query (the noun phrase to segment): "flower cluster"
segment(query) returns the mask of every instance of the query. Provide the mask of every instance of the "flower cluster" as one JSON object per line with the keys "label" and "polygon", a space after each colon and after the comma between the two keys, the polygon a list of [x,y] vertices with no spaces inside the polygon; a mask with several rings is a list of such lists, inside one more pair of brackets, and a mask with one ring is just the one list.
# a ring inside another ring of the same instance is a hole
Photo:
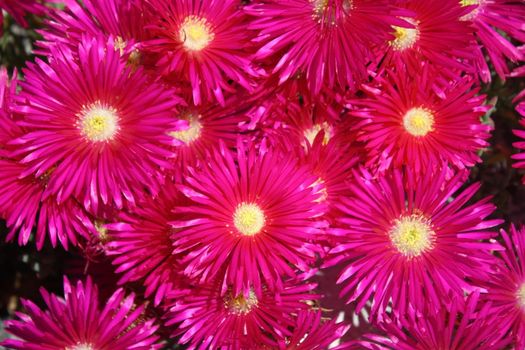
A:
{"label": "flower cluster", "polygon": [[[8,229],[5,240],[68,250],[89,260],[96,256],[110,261],[115,271],[99,271],[119,287],[99,297],[95,275],[72,283],[64,276],[64,299],[42,290],[46,310],[27,300],[17,319],[6,322],[6,330],[18,338],[3,341],[7,348],[84,350],[159,349],[174,341],[190,349],[496,349],[525,347],[525,228],[498,218],[491,198],[477,195],[481,183],[470,182],[470,169],[481,163],[494,128],[486,85],[525,76],[525,2],[512,0],[55,0],[0,0],[0,8],[24,25],[27,12],[43,18],[34,59],[20,72],[0,68],[0,213]],[[525,169],[525,91],[515,95],[515,166]],[[340,310],[327,310],[327,298],[340,300]],[[328,282],[338,293],[324,290]]]}

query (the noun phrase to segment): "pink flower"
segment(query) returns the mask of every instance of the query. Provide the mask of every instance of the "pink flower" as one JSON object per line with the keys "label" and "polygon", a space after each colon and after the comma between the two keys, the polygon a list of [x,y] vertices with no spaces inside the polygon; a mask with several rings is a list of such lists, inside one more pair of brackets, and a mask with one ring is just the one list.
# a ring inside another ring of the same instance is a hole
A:
{"label": "pink flower", "polygon": [[491,350],[505,349],[511,340],[505,336],[505,330],[500,326],[498,319],[490,316],[490,304],[478,302],[479,293],[473,293],[467,298],[465,310],[462,312],[455,307],[448,313],[444,308],[434,313],[417,315],[413,314],[406,318],[402,318],[397,321],[388,318],[385,323],[379,324],[380,329],[385,335],[366,334],[365,341],[359,342],[359,349],[388,350],[420,350],[435,349],[458,350],[474,350],[478,349]]}
{"label": "pink flower", "polygon": [[117,266],[116,273],[124,273],[119,282],[120,284],[140,281],[146,288],[145,293],[146,297],[154,296],[154,304],[158,305],[169,292],[179,287],[182,283],[182,267],[180,261],[181,257],[173,254],[173,248],[171,239],[172,229],[169,223],[177,217],[172,213],[173,207],[184,204],[184,198],[181,193],[176,190],[174,184],[168,183],[163,186],[158,196],[151,198],[146,198],[139,202],[136,207],[126,212],[122,212],[118,218],[120,222],[103,225],[107,233],[106,254],[113,260],[113,264]]}
{"label": "pink flower", "polygon": [[248,28],[260,31],[255,41],[261,46],[255,55],[256,59],[267,62],[272,59],[272,74],[279,74],[279,83],[283,83],[298,73],[305,73],[311,90],[316,95],[325,83],[330,89],[336,86],[343,90],[349,88],[353,90],[355,86],[367,78],[366,66],[371,58],[371,46],[389,40],[390,25],[402,22],[395,17],[404,13],[393,8],[389,1],[377,0],[289,0],[283,1],[267,0],[256,1],[246,7],[246,12],[253,17]]}
{"label": "pink flower", "polygon": [[411,76],[404,73],[394,73],[378,78],[379,87],[369,88],[368,98],[352,101],[354,110],[350,113],[361,121],[352,126],[359,134],[358,139],[366,143],[369,154],[368,163],[370,167],[377,167],[381,170],[408,165],[418,172],[446,162],[458,169],[472,166],[481,159],[477,153],[488,144],[490,127],[479,120],[490,107],[484,105],[485,95],[476,96],[480,89],[473,87],[473,81],[467,78],[451,83],[440,93],[433,91],[434,76],[424,69],[420,75]]}
{"label": "pink flower", "polygon": [[385,46],[379,46],[378,58],[384,61],[383,65],[388,68],[394,67],[399,73],[407,71],[410,75],[417,75],[422,66],[430,65],[435,75],[443,75],[449,78],[455,77],[457,73],[463,71],[474,72],[474,68],[468,60],[474,57],[472,44],[474,40],[473,30],[468,22],[461,20],[461,17],[468,13],[468,9],[462,8],[457,0],[426,1],[414,0],[403,0],[398,3],[403,7],[412,14],[400,18],[406,22],[401,25],[395,25],[390,30],[394,36],[393,40],[388,41]]}
{"label": "pink flower", "polygon": [[250,36],[246,26],[244,15],[240,10],[238,1],[232,0],[215,1],[211,0],[149,0],[150,10],[155,20],[151,26],[151,35],[152,39],[145,44],[145,48],[155,62],[157,73],[176,83],[187,82],[191,86],[193,101],[196,106],[206,101],[218,101],[221,105],[225,104],[224,92],[232,93],[236,91],[235,86],[227,81],[231,80],[248,91],[252,90],[251,79],[258,75],[252,67],[250,59]]}
{"label": "pink flower", "polygon": [[207,162],[197,169],[190,168],[185,179],[186,185],[180,185],[181,190],[192,201],[188,205],[180,206],[174,210],[185,217],[171,223],[178,230],[173,233],[175,252],[186,252],[184,273],[188,276],[198,278],[202,283],[216,278],[231,286],[234,294],[247,293],[253,288],[257,296],[261,296],[263,280],[270,290],[281,289],[283,276],[296,276],[296,268],[307,272],[316,257],[315,241],[322,233],[326,223],[318,219],[325,213],[325,204],[321,203],[320,185],[315,183],[316,177],[310,174],[307,168],[298,165],[293,155],[270,152],[257,155],[252,147],[248,152],[241,144],[236,154],[221,144],[220,148],[209,154]]}
{"label": "pink flower", "polygon": [[507,61],[515,62],[522,61],[525,57],[515,45],[512,41],[514,40],[518,42],[525,43],[525,28],[522,23],[525,23],[525,9],[520,1],[508,0],[460,0],[461,6],[468,6],[469,12],[463,19],[465,21],[471,21],[475,30],[475,34],[481,46],[476,52],[477,71],[485,83],[491,81],[491,73],[486,61],[487,55],[497,73],[503,80],[509,72]]}
{"label": "pink flower", "polygon": [[481,286],[487,291],[481,297],[488,302],[492,303],[492,308],[491,312],[498,316],[498,323],[505,331],[510,330],[516,349],[520,349],[525,348],[525,229],[522,227],[518,229],[512,224],[508,233],[504,230],[500,231],[503,244],[506,250],[499,252],[500,261],[501,263],[495,274],[488,280],[482,281]]}
{"label": "pink flower", "polygon": [[340,199],[342,214],[339,228],[330,229],[339,239],[339,243],[330,253],[331,257],[324,266],[347,263],[337,282],[345,284],[341,294],[347,296],[348,302],[357,301],[357,312],[372,298],[371,317],[380,321],[389,305],[400,318],[412,309],[418,312],[433,312],[442,308],[450,310],[460,301],[466,291],[476,290],[476,286],[468,280],[474,277],[484,279],[489,278],[494,259],[490,251],[501,249],[498,243],[485,241],[497,235],[489,229],[497,225],[502,221],[485,219],[495,208],[486,198],[472,204],[466,205],[479,188],[479,184],[475,184],[458,193],[458,189],[464,184],[465,173],[461,172],[447,180],[447,168],[435,173],[430,169],[424,173],[418,174],[411,172],[392,171],[380,178],[373,178],[367,173],[355,174],[355,179],[350,188],[351,195]]}
{"label": "pink flower", "polygon": [[133,205],[137,199],[144,195],[144,188],[155,195],[164,179],[163,170],[172,167],[167,159],[173,156],[171,149],[174,140],[167,133],[183,128],[184,124],[176,118],[174,109],[179,99],[160,85],[150,82],[141,70],[131,71],[115,49],[111,39],[107,43],[87,39],[78,47],[78,53],[73,54],[67,47],[59,46],[53,49],[53,58],[49,64],[39,60],[26,71],[26,81],[20,84],[23,88],[17,109],[23,116],[19,124],[28,130],[25,134],[11,142],[16,148],[11,155],[23,157],[20,162],[28,167],[24,175],[38,177],[51,172],[45,195],[55,195],[60,204],[74,195],[88,210],[97,213],[100,205],[122,207],[127,204]]}
{"label": "pink flower", "polygon": [[42,296],[49,309],[44,311],[32,302],[27,300],[22,301],[27,313],[18,313],[19,320],[5,321],[6,330],[20,339],[9,339],[2,342],[3,346],[15,349],[27,349],[42,350],[55,349],[78,350],[95,350],[160,349],[160,345],[156,344],[158,337],[153,334],[158,327],[154,325],[152,320],[142,320],[144,313],[144,306],[135,304],[133,294],[126,296],[122,289],[117,290],[102,306],[99,301],[97,288],[88,277],[85,284],[80,281],[75,285],[71,285],[68,280],[64,277],[64,299],[54,295],[50,295],[46,290],[41,289]]}
{"label": "pink flower", "polygon": [[229,288],[225,294],[222,293],[222,286],[215,284],[199,285],[187,290],[183,294],[177,293],[176,297],[168,305],[169,311],[165,316],[167,326],[178,325],[172,336],[181,336],[179,344],[189,344],[189,349],[219,349],[223,350],[246,349],[263,349],[270,345],[275,345],[269,336],[276,334],[284,336],[293,336],[287,328],[295,324],[291,315],[311,307],[308,305],[319,298],[310,292],[315,288],[315,284],[305,284],[291,280],[285,283],[281,292],[277,294],[266,288],[262,289],[262,294],[256,295],[252,289],[247,295],[234,293]]}

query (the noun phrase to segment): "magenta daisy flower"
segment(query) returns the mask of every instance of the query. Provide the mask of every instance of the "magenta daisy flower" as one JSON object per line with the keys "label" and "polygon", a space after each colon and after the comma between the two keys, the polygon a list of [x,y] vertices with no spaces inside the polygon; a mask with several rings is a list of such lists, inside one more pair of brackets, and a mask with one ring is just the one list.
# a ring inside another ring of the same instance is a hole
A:
{"label": "magenta daisy flower", "polygon": [[166,184],[157,197],[144,199],[128,212],[124,212],[119,215],[120,222],[103,225],[107,233],[106,254],[113,259],[113,264],[117,266],[116,273],[124,273],[119,282],[119,284],[136,281],[141,281],[146,288],[144,296],[154,295],[154,304],[158,305],[165,295],[181,283],[182,269],[179,259],[173,252],[172,242],[170,236],[173,231],[169,223],[176,218],[171,212],[176,205],[182,205],[184,198],[175,188],[174,184]]}
{"label": "magenta daisy flower", "polygon": [[182,128],[185,123],[174,118],[174,109],[178,99],[160,85],[150,82],[140,69],[133,73],[121,59],[111,40],[106,43],[85,39],[78,49],[78,60],[67,47],[59,46],[53,50],[53,59],[49,64],[42,61],[29,65],[17,109],[23,116],[19,124],[28,129],[26,134],[11,142],[17,149],[11,154],[23,157],[20,162],[29,168],[24,174],[38,177],[51,172],[45,194],[55,194],[60,204],[73,195],[84,204],[86,209],[97,212],[100,204],[113,205],[120,208],[142,196],[145,189],[154,194],[158,192],[163,179],[162,169],[171,167],[167,159],[173,156],[171,149],[173,140],[168,133]]}
{"label": "magenta daisy flower", "polygon": [[251,65],[250,56],[250,36],[246,26],[244,15],[239,8],[240,4],[235,0],[214,1],[210,0],[149,0],[150,9],[156,19],[151,26],[151,34],[153,38],[147,43],[145,47],[149,54],[154,56],[159,73],[169,79],[178,82],[182,79],[191,85],[193,101],[196,106],[205,101],[218,101],[221,105],[225,104],[224,92],[235,92],[234,88],[227,80],[231,80],[247,90],[252,90],[251,78],[258,75]]}
{"label": "magenta daisy flower", "polygon": [[490,304],[478,303],[479,293],[473,293],[468,297],[464,313],[454,307],[450,312],[442,309],[436,313],[425,314],[403,318],[395,322],[390,319],[378,326],[386,335],[367,334],[364,341],[354,343],[360,343],[360,349],[386,350],[422,350],[433,349],[456,350],[474,350],[478,349],[489,350],[498,350],[505,349],[510,342],[499,324],[499,319],[489,316]]}
{"label": "magenta daisy flower", "polygon": [[371,59],[370,46],[389,40],[391,25],[403,23],[396,16],[407,15],[402,11],[394,10],[389,1],[351,0],[289,0],[283,1],[267,0],[254,2],[245,8],[246,12],[254,17],[249,26],[250,29],[258,30],[259,34],[255,40],[261,46],[255,55],[257,60],[267,60],[272,57],[275,61],[272,73],[279,75],[279,83],[283,83],[297,73],[305,72],[311,91],[317,94],[325,83],[330,89],[335,86],[352,89],[367,77],[366,65]]}
{"label": "magenta daisy flower", "polygon": [[466,174],[461,172],[447,180],[448,168],[435,173],[430,170],[418,175],[412,172],[393,171],[374,179],[368,173],[356,174],[350,188],[351,196],[341,198],[340,208],[344,214],[340,219],[340,227],[331,229],[332,233],[338,236],[340,243],[329,253],[333,256],[326,262],[327,266],[343,262],[347,263],[337,282],[346,282],[341,294],[347,296],[348,302],[357,301],[357,313],[371,299],[371,317],[381,320],[387,306],[391,306],[395,315],[406,315],[407,310],[432,311],[445,307],[450,310],[463,296],[466,291],[474,290],[475,286],[467,279],[472,277],[487,278],[494,261],[490,251],[500,249],[499,243],[485,241],[498,234],[489,229],[499,224],[501,220],[485,220],[495,209],[488,197],[470,205],[466,205],[479,188],[479,184],[475,184],[458,193]]}
{"label": "magenta daisy flower", "polygon": [[462,8],[457,0],[428,1],[408,0],[401,2],[406,9],[410,11],[412,15],[401,17],[406,23],[400,26],[394,26],[389,30],[394,33],[394,38],[387,42],[387,48],[380,46],[378,56],[386,67],[395,67],[397,71],[403,72],[407,69],[414,74],[420,70],[423,62],[428,62],[434,69],[434,73],[438,73],[450,75],[456,71],[474,71],[470,63],[465,61],[474,57],[472,43],[474,39],[473,30],[468,22],[460,19],[468,13],[468,9]]}
{"label": "magenta daisy flower", "polygon": [[174,172],[175,177],[179,182],[182,181],[181,177],[189,166],[196,166],[198,162],[206,158],[209,151],[217,145],[217,143],[222,142],[229,148],[235,147],[238,138],[244,128],[242,126],[249,122],[249,118],[245,116],[239,108],[237,101],[232,101],[231,107],[222,107],[218,105],[194,106],[183,108],[178,115],[178,119],[185,120],[188,124],[188,128],[170,133],[174,140],[177,166]]}
{"label": "magenta daisy flower", "polygon": [[184,296],[177,292],[177,297],[173,300],[165,317],[167,326],[178,324],[178,328],[174,331],[173,336],[181,336],[178,343],[190,345],[189,349],[263,349],[267,345],[272,345],[273,341],[269,339],[269,335],[278,334],[285,336],[293,336],[287,328],[294,325],[292,315],[308,308],[319,297],[311,292],[315,288],[315,284],[301,283],[290,280],[285,283],[281,292],[276,294],[263,287],[262,295],[257,296],[252,289],[247,295],[233,293],[231,288],[223,295],[221,286],[214,284],[201,285],[185,291]]}
{"label": "magenta daisy flower", "polygon": [[39,46],[45,49],[42,53],[48,54],[49,47],[54,46],[58,43],[75,46],[82,42],[82,37],[86,35],[93,37],[103,36],[107,38],[111,37],[116,38],[115,45],[119,50],[129,52],[130,63],[138,63],[140,56],[139,48],[136,44],[145,39],[145,33],[146,19],[143,0],[67,0],[64,9],[57,9],[49,13],[50,18],[46,22],[46,27],[39,32],[43,35],[44,41],[38,41]]}
{"label": "magenta daisy flower", "polygon": [[271,290],[280,288],[283,275],[296,276],[296,268],[306,271],[315,259],[315,241],[327,224],[319,218],[325,213],[325,206],[320,200],[321,196],[320,185],[315,183],[317,179],[306,167],[299,166],[293,156],[270,152],[257,155],[252,147],[248,153],[241,145],[236,154],[226,149],[222,143],[220,148],[210,154],[207,161],[198,169],[189,169],[185,187],[181,185],[181,190],[192,201],[188,205],[177,207],[175,211],[186,216],[171,224],[179,231],[173,234],[175,252],[189,252],[184,261],[186,274],[203,282],[218,278],[231,287],[236,295],[242,292],[247,296],[252,287],[259,297],[262,292],[263,280]]}
{"label": "magenta daisy flower", "polygon": [[498,316],[498,324],[507,330],[511,330],[512,337],[516,349],[520,349],[525,348],[525,228],[518,229],[512,224],[508,234],[505,230],[501,230],[502,242],[507,250],[500,252],[501,264],[496,273],[487,281],[482,281],[482,287],[486,290],[486,294],[481,297],[492,303],[492,312]]}
{"label": "magenta daisy flower", "polygon": [[513,42],[514,40],[518,42],[525,43],[525,8],[522,2],[513,0],[459,0],[462,6],[466,7],[471,11],[462,18],[466,21],[472,21],[476,36],[481,46],[477,51],[476,63],[478,64],[478,71],[484,82],[489,82],[491,78],[490,70],[486,62],[485,56],[489,57],[497,74],[504,79],[509,72],[507,61],[516,62],[523,60],[525,56]]}
{"label": "magenta daisy flower", "polygon": [[[320,311],[302,310],[296,316],[292,334],[291,336],[280,339],[276,345],[276,349],[283,350],[319,350],[328,349],[330,344],[342,338],[348,330],[350,326],[346,325],[342,323],[338,323],[334,320],[328,321],[322,319],[322,314]],[[342,349],[343,346],[330,348],[333,349]]]}
{"label": "magenta daisy flower", "polygon": [[472,166],[480,160],[478,153],[482,148],[488,145],[487,141],[491,127],[481,122],[481,117],[490,107],[484,105],[485,95],[476,96],[480,88],[473,88],[471,79],[463,79],[450,84],[439,95],[431,88],[434,80],[427,70],[423,70],[422,74],[412,77],[403,73],[393,73],[385,77],[378,78],[379,88],[370,90],[368,98],[355,101],[356,109],[350,113],[360,120],[354,127],[361,135],[357,138],[364,142],[369,152],[369,165],[384,170],[391,166],[397,167],[408,165],[417,171],[427,168],[431,165],[446,162],[459,169]]}
{"label": "magenta daisy flower", "polygon": [[21,320],[5,321],[6,330],[20,339],[6,339],[1,345],[14,349],[25,349],[44,350],[55,349],[78,350],[95,350],[160,349],[160,345],[156,344],[158,338],[154,333],[157,329],[152,320],[143,320],[145,307],[134,303],[134,294],[126,296],[122,289],[117,290],[106,302],[102,308],[99,300],[97,287],[88,279],[85,284],[80,281],[75,285],[70,285],[68,280],[64,277],[64,299],[54,295],[50,295],[46,290],[41,289],[42,296],[49,309],[43,311],[31,301],[22,300],[27,313],[16,313]]}

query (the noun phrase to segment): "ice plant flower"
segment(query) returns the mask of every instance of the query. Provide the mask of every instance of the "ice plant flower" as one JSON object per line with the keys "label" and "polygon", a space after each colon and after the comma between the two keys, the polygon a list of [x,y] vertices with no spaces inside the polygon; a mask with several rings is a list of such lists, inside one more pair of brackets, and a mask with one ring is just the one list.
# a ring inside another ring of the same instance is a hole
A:
{"label": "ice plant flower", "polygon": [[145,293],[146,297],[154,296],[154,302],[157,306],[170,290],[177,288],[181,284],[182,274],[182,268],[178,257],[173,254],[173,248],[171,239],[172,229],[169,223],[176,218],[172,213],[174,206],[183,204],[184,197],[175,188],[174,184],[166,183],[157,197],[148,197],[139,202],[136,207],[120,214],[118,218],[119,222],[105,224],[104,227],[107,231],[106,253],[117,267],[115,272],[123,274],[119,281],[120,284],[139,281],[146,287]]}
{"label": "ice plant flower", "polygon": [[176,156],[175,161],[177,165],[174,170],[174,175],[178,182],[182,181],[181,177],[185,174],[187,167],[191,166],[195,167],[199,162],[206,158],[207,153],[212,149],[221,141],[229,148],[234,148],[238,138],[242,131],[241,125],[246,124],[248,119],[239,108],[238,101],[228,101],[232,103],[228,107],[224,108],[216,104],[200,106],[190,106],[180,109],[178,112],[177,118],[187,122],[188,127],[182,130],[174,131],[169,134],[173,137]]}
{"label": "ice plant flower", "polygon": [[147,16],[145,12],[143,0],[65,0],[65,9],[57,9],[49,12],[49,18],[46,22],[46,27],[39,31],[45,39],[36,43],[43,48],[40,53],[49,54],[49,48],[59,43],[73,47],[81,43],[83,36],[97,37],[101,36],[107,38],[111,37],[115,38],[115,45],[122,53],[128,52],[130,63],[139,63],[141,54],[137,45],[145,39],[145,28],[147,24]]}
{"label": "ice plant flower", "polygon": [[507,61],[510,61],[515,63],[523,60],[525,56],[513,42],[521,43],[525,43],[525,9],[520,1],[506,0],[459,0],[461,5],[470,9],[470,12],[462,18],[465,21],[471,21],[475,30],[475,34],[481,46],[476,51],[477,56],[476,60],[478,72],[485,83],[491,81],[491,73],[485,58],[487,55],[493,65],[495,72],[504,80],[509,72]]}
{"label": "ice plant flower", "polygon": [[189,349],[263,349],[272,343],[268,336],[277,333],[287,337],[292,335],[288,329],[294,322],[291,315],[311,307],[312,302],[319,298],[311,292],[315,288],[315,284],[305,283],[290,280],[285,283],[281,292],[277,294],[265,288],[262,294],[258,296],[251,290],[248,295],[236,294],[230,288],[225,295],[221,291],[221,286],[216,284],[197,285],[180,296],[180,291],[168,306],[168,311],[165,317],[167,326],[178,325],[172,336],[181,336],[178,343],[190,345]]}
{"label": "ice plant flower", "polygon": [[405,14],[394,9],[389,1],[351,0],[289,0],[283,1],[272,0],[268,1],[254,1],[244,9],[253,17],[248,27],[260,32],[255,40],[260,46],[255,56],[256,59],[267,62],[272,59],[272,73],[279,75],[279,83],[283,83],[298,73],[305,73],[309,86],[313,93],[317,94],[325,83],[329,88],[337,87],[344,90],[348,88],[352,89],[367,77],[366,66],[371,58],[371,45],[387,41],[391,36],[389,32],[390,26],[396,24],[401,25],[403,21],[395,17]]}
{"label": "ice plant flower", "polygon": [[168,133],[183,128],[183,123],[172,116],[178,100],[172,92],[149,80],[140,69],[133,72],[120,57],[110,38],[107,43],[86,38],[78,48],[78,58],[66,47],[60,46],[53,49],[53,58],[49,64],[39,60],[28,68],[17,108],[22,115],[21,125],[28,131],[10,143],[17,147],[12,156],[22,156],[20,163],[29,166],[24,175],[39,177],[53,170],[49,179],[45,194],[56,196],[59,203],[73,196],[83,203],[84,208],[96,213],[100,205],[114,205],[119,208],[127,204],[133,204],[147,190],[153,194],[157,193],[164,178],[162,170],[171,166],[167,158],[174,156],[170,149],[174,142]]}
{"label": "ice plant flower", "polygon": [[249,91],[252,90],[251,79],[258,75],[252,67],[250,56],[250,36],[246,26],[244,15],[239,8],[240,4],[235,0],[226,0],[218,2],[211,0],[149,0],[150,9],[156,19],[151,26],[151,40],[147,42],[145,48],[154,59],[158,73],[175,82],[182,80],[191,86],[193,101],[195,105],[199,105],[206,101],[212,102],[217,100],[220,104],[225,105],[224,92],[234,92],[235,88],[227,80],[231,80]]}
{"label": "ice plant flower", "polygon": [[393,26],[390,30],[395,37],[379,48],[378,58],[384,61],[383,65],[388,68],[394,68],[400,72],[407,70],[413,74],[417,74],[423,64],[429,64],[434,70],[434,74],[455,75],[457,71],[474,71],[474,67],[464,60],[473,58],[473,49],[471,45],[474,39],[473,31],[468,22],[462,21],[461,17],[468,13],[468,9],[462,8],[457,0],[430,1],[409,0],[400,2],[402,6],[413,13],[413,15],[401,18],[407,22],[401,26]]}
{"label": "ice plant flower", "polygon": [[479,302],[479,293],[475,292],[467,298],[464,312],[455,307],[448,311],[442,309],[435,313],[416,315],[412,314],[408,317],[397,320],[390,319],[378,325],[385,335],[368,334],[362,337],[366,340],[354,342],[359,344],[359,349],[387,350],[420,350],[433,349],[456,350],[474,350],[478,349],[495,350],[505,349],[512,341],[505,335],[505,331],[499,324],[499,319],[490,316],[490,304]]}
{"label": "ice plant flower", "polygon": [[350,188],[351,196],[340,198],[342,215],[339,226],[331,230],[339,239],[339,244],[329,253],[333,256],[324,264],[347,263],[336,282],[345,283],[341,294],[347,297],[348,302],[357,301],[357,312],[372,298],[371,317],[381,321],[388,305],[392,307],[394,314],[404,316],[410,310],[433,312],[442,308],[450,310],[460,301],[466,291],[475,290],[475,285],[466,278],[488,278],[494,259],[490,252],[502,248],[496,243],[488,240],[498,234],[489,230],[500,223],[500,220],[485,220],[495,209],[487,197],[471,205],[466,205],[481,185],[475,183],[457,194],[458,189],[464,185],[464,173],[460,172],[447,180],[448,168],[433,172],[431,168],[424,174],[394,170],[381,177],[373,178],[365,171],[356,174]]}
{"label": "ice plant flower", "polygon": [[509,232],[503,230],[500,231],[503,243],[506,249],[499,254],[501,264],[492,278],[488,280],[482,281],[481,286],[486,290],[486,294],[481,295],[483,299],[492,303],[492,307],[491,312],[498,316],[498,324],[502,326],[504,330],[509,330],[516,349],[525,348],[525,241],[525,229],[522,227],[517,229],[514,225],[511,225]]}
{"label": "ice plant flower", "polygon": [[358,139],[365,143],[369,153],[369,164],[383,170],[391,166],[397,167],[408,165],[417,171],[425,170],[430,166],[446,162],[459,169],[472,166],[481,159],[477,153],[488,144],[490,126],[482,123],[481,118],[490,107],[484,105],[484,95],[477,95],[480,89],[473,86],[473,81],[466,78],[449,84],[440,97],[432,88],[433,77],[427,70],[423,70],[421,75],[412,76],[404,73],[394,73],[378,78],[379,88],[369,89],[369,97],[355,101],[357,107],[351,112],[359,121],[353,126],[359,134]]}
{"label": "ice plant flower", "polygon": [[150,320],[143,320],[144,306],[134,304],[134,294],[127,296],[122,289],[117,290],[106,302],[102,308],[98,295],[98,289],[89,278],[85,283],[78,281],[75,285],[71,285],[68,280],[64,277],[64,299],[48,293],[45,289],[41,289],[42,296],[49,310],[43,310],[29,300],[23,300],[23,305],[27,313],[17,313],[19,320],[5,321],[6,330],[19,338],[4,340],[1,344],[6,347],[14,349],[30,349],[41,350],[54,349],[77,350],[94,350],[161,349],[160,345],[156,344],[158,337],[154,333],[158,327]]}
{"label": "ice plant flower", "polygon": [[258,153],[252,148],[248,151],[239,143],[237,153],[227,150],[222,143],[219,148],[210,153],[207,162],[197,169],[189,169],[185,181],[187,185],[180,185],[181,191],[192,201],[188,205],[176,207],[176,211],[187,216],[171,223],[177,230],[173,235],[175,252],[187,252],[184,262],[186,275],[197,278],[202,282],[218,278],[232,287],[234,295],[241,293],[247,295],[252,288],[260,297],[263,281],[272,290],[281,288],[283,275],[295,276],[297,268],[306,272],[315,258],[315,241],[327,224],[319,218],[325,213],[325,204],[319,201],[322,194],[314,176],[304,166],[300,166],[294,157],[276,152]]}

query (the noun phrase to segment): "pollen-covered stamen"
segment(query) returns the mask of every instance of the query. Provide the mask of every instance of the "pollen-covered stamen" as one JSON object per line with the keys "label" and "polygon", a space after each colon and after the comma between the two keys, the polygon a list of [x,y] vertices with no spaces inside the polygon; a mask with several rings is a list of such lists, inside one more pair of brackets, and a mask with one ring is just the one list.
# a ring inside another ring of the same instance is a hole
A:
{"label": "pollen-covered stamen", "polygon": [[523,283],[522,283],[517,292],[517,296],[518,302],[521,307],[525,309],[525,282]]}
{"label": "pollen-covered stamen", "polygon": [[225,307],[229,310],[230,313],[237,315],[244,315],[249,313],[253,308],[257,306],[258,300],[254,292],[250,290],[248,298],[247,298],[241,293],[235,297],[230,293],[225,297],[224,302]]}
{"label": "pollen-covered stamen", "polygon": [[481,5],[484,0],[460,0],[460,3],[462,7],[478,5],[477,7],[473,8],[473,10],[469,13],[465,15],[460,18],[462,21],[467,21],[472,20],[478,15],[480,8]]}
{"label": "pollen-covered stamen", "polygon": [[104,222],[97,220],[94,223],[94,225],[95,229],[98,234],[98,237],[101,242],[103,242],[103,243],[108,241],[108,237],[107,232],[108,234],[108,230],[105,226]]}
{"label": "pollen-covered stamen", "polygon": [[66,350],[95,350],[95,348],[90,344],[82,343],[80,343],[76,345],[71,347],[67,347]]}
{"label": "pollen-covered stamen", "polygon": [[265,223],[265,216],[262,210],[257,204],[253,203],[242,203],[238,205],[233,216],[234,225],[240,233],[246,236],[252,236],[260,232],[263,227]]}
{"label": "pollen-covered stamen", "polygon": [[333,134],[333,128],[326,122],[321,123],[323,124],[316,124],[310,128],[304,131],[304,136],[312,146],[313,144],[315,139],[320,131],[322,130],[324,131],[324,135],[322,143],[324,145],[328,144],[329,140],[332,138]]}
{"label": "pollen-covered stamen", "polygon": [[397,26],[393,26],[395,39],[389,42],[393,49],[397,51],[402,51],[413,47],[418,40],[420,35],[420,31],[419,31],[417,23],[414,19],[408,18],[401,18],[410,23],[414,25],[414,28],[406,28]]}
{"label": "pollen-covered stamen", "polygon": [[460,4],[463,6],[467,6],[476,5],[480,4],[480,0],[460,0]]}
{"label": "pollen-covered stamen", "polygon": [[78,125],[81,131],[81,133],[91,141],[95,142],[111,140],[116,134],[118,130],[118,117],[115,109],[110,107],[104,106],[98,103],[96,103],[83,109],[79,116],[79,121]]}
{"label": "pollen-covered stamen", "polygon": [[188,129],[171,132],[170,135],[176,139],[186,144],[189,144],[196,140],[200,137],[202,128],[202,124],[199,120],[200,116],[189,115],[183,118],[188,121],[189,126]]}
{"label": "pollen-covered stamen", "polygon": [[418,107],[410,109],[404,116],[403,119],[403,126],[406,131],[413,136],[417,137],[421,137],[426,135],[430,132],[434,130],[434,114],[429,110],[425,108]]}
{"label": "pollen-covered stamen", "polygon": [[435,237],[435,233],[431,228],[430,221],[423,216],[414,214],[413,215],[401,217],[402,218],[396,220],[392,228],[388,234],[393,245],[397,250],[401,254],[408,258],[416,257],[420,255],[424,252],[432,249]]}
{"label": "pollen-covered stamen", "polygon": [[183,22],[179,31],[179,38],[183,44],[186,49],[192,51],[199,51],[207,47],[214,38],[214,34],[211,29],[211,27],[206,18],[197,17],[192,15],[185,18],[184,22]]}
{"label": "pollen-covered stamen", "polygon": [[349,13],[353,6],[352,1],[350,0],[344,0],[340,9],[336,8],[335,0],[310,0],[313,8],[313,18],[325,24],[329,24],[333,25],[337,24],[337,20],[343,16]]}

